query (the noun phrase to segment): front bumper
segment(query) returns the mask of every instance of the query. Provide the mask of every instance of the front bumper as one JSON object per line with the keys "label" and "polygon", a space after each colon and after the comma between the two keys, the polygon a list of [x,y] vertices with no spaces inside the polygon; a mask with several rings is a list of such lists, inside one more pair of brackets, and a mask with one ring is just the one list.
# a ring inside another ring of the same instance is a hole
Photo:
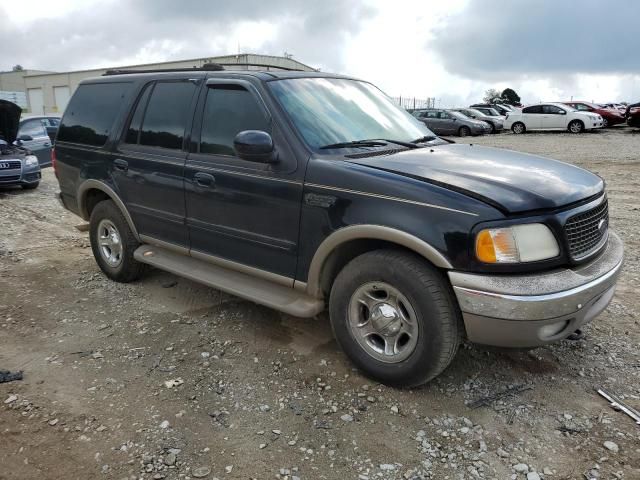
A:
{"label": "front bumper", "polygon": [[617,279],[623,263],[623,243],[615,233],[610,232],[607,247],[595,260],[573,269],[565,269],[531,275],[480,275],[451,271],[449,276],[463,316],[467,337],[473,342],[488,345],[507,347],[534,347],[554,342],[565,338],[581,326],[590,322],[607,307],[613,296]]}
{"label": "front bumper", "polygon": [[3,172],[0,176],[0,187],[27,185],[39,182],[41,179],[41,173],[39,167],[32,170],[22,171],[19,170]]}

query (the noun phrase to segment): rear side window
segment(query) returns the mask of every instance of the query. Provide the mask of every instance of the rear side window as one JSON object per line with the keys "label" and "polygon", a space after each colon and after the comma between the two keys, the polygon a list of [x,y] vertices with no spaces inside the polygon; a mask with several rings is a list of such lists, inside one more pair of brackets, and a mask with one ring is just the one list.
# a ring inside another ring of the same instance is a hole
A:
{"label": "rear side window", "polygon": [[522,113],[529,114],[535,114],[542,113],[542,106],[536,105],[538,106],[532,106],[523,108]]}
{"label": "rear side window", "polygon": [[144,114],[153,85],[151,84],[145,87],[143,92],[138,101],[135,111],[125,135],[125,143],[136,144],[139,142],[141,127]]}
{"label": "rear side window", "polygon": [[245,130],[260,130],[269,132],[269,122],[257,100],[249,91],[240,86],[232,85],[225,85],[208,88],[203,117],[200,144],[200,153],[235,156],[233,141],[238,133]]}
{"label": "rear side window", "polygon": [[181,149],[183,142],[193,95],[197,87],[193,82],[183,81],[181,82],[158,82],[153,88],[143,119],[139,140],[140,145],[173,149]]}
{"label": "rear side window", "polygon": [[68,142],[94,146],[103,146],[108,138],[117,115],[131,88],[131,83],[117,82],[119,83],[88,84],[80,85],[68,105],[58,131],[57,141]]}

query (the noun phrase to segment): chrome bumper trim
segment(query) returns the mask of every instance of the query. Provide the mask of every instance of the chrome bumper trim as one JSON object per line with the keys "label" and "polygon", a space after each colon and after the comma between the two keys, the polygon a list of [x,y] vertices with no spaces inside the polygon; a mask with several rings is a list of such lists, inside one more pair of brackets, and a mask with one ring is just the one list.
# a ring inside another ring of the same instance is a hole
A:
{"label": "chrome bumper trim", "polygon": [[613,297],[615,286],[623,264],[623,245],[616,233],[610,232],[609,243],[602,254],[592,261],[576,268],[529,275],[480,275],[449,271],[449,276],[463,316],[468,337],[471,341],[492,345],[519,347],[540,345],[563,338],[580,326],[589,322],[604,310]]}

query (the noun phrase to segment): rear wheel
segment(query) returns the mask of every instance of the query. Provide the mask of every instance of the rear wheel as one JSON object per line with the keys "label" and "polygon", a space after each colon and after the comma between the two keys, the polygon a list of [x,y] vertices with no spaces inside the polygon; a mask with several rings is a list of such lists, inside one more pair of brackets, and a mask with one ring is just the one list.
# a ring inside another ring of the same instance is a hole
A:
{"label": "rear wheel", "polygon": [[458,131],[458,135],[461,137],[465,137],[470,135],[471,133],[469,127],[465,126],[461,126]]}
{"label": "rear wheel", "polygon": [[512,130],[514,134],[521,134],[526,132],[526,128],[523,122],[517,122],[512,125]]}
{"label": "rear wheel", "polygon": [[139,244],[122,213],[112,200],[106,200],[97,204],[91,213],[90,220],[90,241],[95,260],[101,269],[110,279],[120,282],[129,282],[139,278],[145,266],[134,259],[133,254]]}
{"label": "rear wheel", "polygon": [[574,120],[569,123],[568,128],[569,132],[574,133],[581,133],[584,129],[584,125],[582,121],[578,120]]}
{"label": "rear wheel", "polygon": [[437,376],[447,367],[454,357],[460,342],[463,330],[460,313],[450,286],[441,273],[420,257],[410,253],[392,250],[379,250],[364,254],[354,259],[340,272],[333,285],[329,302],[331,323],[336,339],[349,358],[367,375],[376,380],[392,386],[409,387],[425,383]]}

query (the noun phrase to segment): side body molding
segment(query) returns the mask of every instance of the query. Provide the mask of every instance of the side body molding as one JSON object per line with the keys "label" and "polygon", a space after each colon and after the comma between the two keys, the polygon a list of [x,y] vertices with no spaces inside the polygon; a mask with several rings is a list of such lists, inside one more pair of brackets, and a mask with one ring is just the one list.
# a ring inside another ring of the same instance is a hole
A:
{"label": "side body molding", "polygon": [[137,240],[140,241],[140,237],[133,221],[125,205],[118,195],[113,189],[103,182],[93,179],[87,179],[78,187],[77,196],[79,209],[83,219],[89,220],[89,213],[87,207],[87,193],[89,190],[96,189],[101,191],[111,198],[121,211],[133,233]]}
{"label": "side body molding", "polygon": [[296,282],[299,289],[305,289],[307,293],[316,298],[322,298],[322,289],[321,285],[322,271],[326,261],[334,250],[342,244],[354,240],[360,239],[383,240],[403,246],[422,256],[439,268],[449,269],[453,268],[448,259],[432,246],[417,237],[397,229],[378,225],[352,225],[338,230],[329,235],[320,245],[314,255],[309,269],[308,280],[307,284]]}

